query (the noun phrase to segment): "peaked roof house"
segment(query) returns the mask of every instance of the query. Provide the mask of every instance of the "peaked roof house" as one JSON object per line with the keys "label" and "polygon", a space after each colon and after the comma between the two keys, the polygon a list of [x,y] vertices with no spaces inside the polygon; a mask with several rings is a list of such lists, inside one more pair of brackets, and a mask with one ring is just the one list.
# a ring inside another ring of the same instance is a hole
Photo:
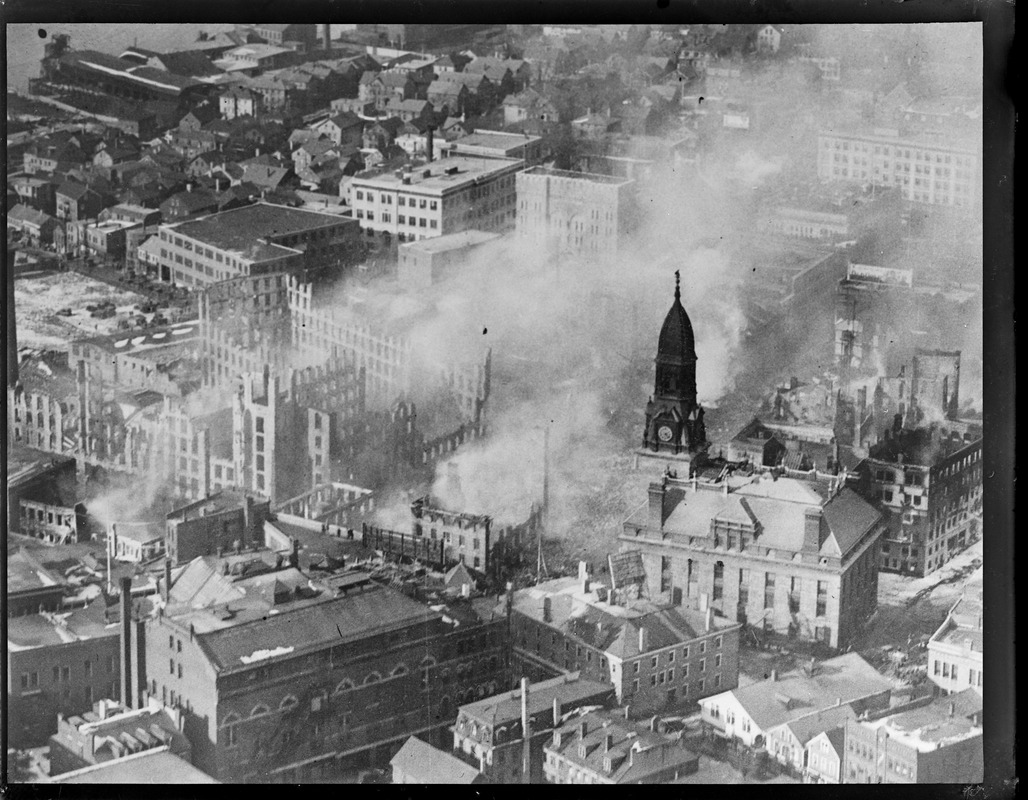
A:
{"label": "peaked roof house", "polygon": [[[773,670],[767,679],[704,698],[699,701],[702,723],[716,735],[741,742],[747,746],[767,749],[772,755],[784,761],[792,761],[797,754],[788,751],[786,732],[796,740],[810,738],[820,732],[813,730],[822,725],[825,730],[836,727],[852,715],[858,716],[865,711],[888,708],[894,684],[855,653],[848,653],[814,664],[812,669],[798,669],[779,675]],[[777,735],[773,740],[769,735],[773,730]],[[844,704],[850,711],[839,710]]]}
{"label": "peaked roof house", "polygon": [[431,785],[438,784],[465,785],[486,783],[484,777],[477,769],[452,755],[437,748],[411,735],[390,761],[392,769],[392,784],[418,784]]}

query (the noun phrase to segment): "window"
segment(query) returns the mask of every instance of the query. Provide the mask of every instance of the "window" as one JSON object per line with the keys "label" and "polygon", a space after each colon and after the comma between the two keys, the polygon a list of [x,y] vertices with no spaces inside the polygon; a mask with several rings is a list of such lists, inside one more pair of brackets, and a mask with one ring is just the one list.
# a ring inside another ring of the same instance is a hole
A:
{"label": "window", "polygon": [[174,675],[175,673],[175,663],[173,659],[169,659],[169,674]]}

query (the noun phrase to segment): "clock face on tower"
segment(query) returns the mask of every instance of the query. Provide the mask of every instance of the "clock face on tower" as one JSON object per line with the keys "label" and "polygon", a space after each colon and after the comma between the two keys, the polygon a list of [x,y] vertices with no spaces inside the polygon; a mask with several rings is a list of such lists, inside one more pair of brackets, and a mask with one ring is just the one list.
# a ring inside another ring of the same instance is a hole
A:
{"label": "clock face on tower", "polygon": [[657,434],[659,438],[662,442],[668,442],[672,439],[673,433],[671,428],[667,425],[663,425],[658,429]]}

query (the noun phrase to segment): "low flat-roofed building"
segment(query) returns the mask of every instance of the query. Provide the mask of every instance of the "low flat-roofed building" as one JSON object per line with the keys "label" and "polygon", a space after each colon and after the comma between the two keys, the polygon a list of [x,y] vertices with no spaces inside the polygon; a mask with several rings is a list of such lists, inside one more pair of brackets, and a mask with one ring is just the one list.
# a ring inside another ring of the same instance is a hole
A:
{"label": "low flat-roofed building", "polygon": [[560,784],[599,784],[603,785],[671,783],[699,770],[699,757],[685,748],[678,737],[656,731],[656,717],[647,724],[633,724],[620,713],[599,711],[573,718],[554,731],[551,741],[546,746],[544,772],[546,782]]}
{"label": "low flat-roofed building", "polygon": [[7,550],[7,593],[6,600],[8,618],[37,614],[43,611],[54,611],[60,609],[67,585],[63,579],[44,567],[40,561],[28,550],[17,545],[9,544]]}
{"label": "low flat-roofed building", "polygon": [[[478,765],[478,769],[490,784],[515,784],[523,782],[524,773],[523,766],[524,735],[522,727],[522,690],[518,688],[461,706],[453,729],[453,751],[459,757]],[[527,708],[530,724],[530,783],[543,783],[543,748],[549,742],[553,730],[560,727],[563,718],[577,709],[587,706],[605,706],[615,700],[614,689],[610,683],[580,678],[580,673],[571,673],[529,685]]]}
{"label": "low flat-roofed building", "polygon": [[392,784],[449,784],[453,785],[476,784],[485,782],[480,772],[473,767],[450,754],[412,736],[403,745],[390,762],[392,769]]}
{"label": "low flat-roofed building", "polygon": [[350,190],[356,218],[364,230],[379,233],[389,232],[402,242],[439,236],[469,229],[502,231],[513,227],[515,214],[515,174],[524,168],[524,161],[517,159],[454,156],[438,161],[395,169],[381,168],[358,173],[351,181]]}
{"label": "low flat-roofed building", "polygon": [[296,273],[344,267],[355,257],[354,247],[358,234],[358,223],[345,217],[260,202],[247,206],[172,225],[162,225],[159,230],[160,280],[190,286],[201,286],[235,277],[284,272]]}
{"label": "low flat-roofed building", "polygon": [[476,230],[466,230],[458,233],[401,244],[398,249],[398,277],[400,282],[408,286],[427,287],[439,282],[444,278],[449,268],[468,258],[483,245],[496,240],[501,234]]}
{"label": "low flat-roofed building", "polygon": [[457,155],[464,155],[487,158],[514,158],[523,160],[528,168],[539,164],[545,155],[543,138],[535,135],[478,129],[471,133],[453,141],[442,143],[439,148],[441,158]]}
{"label": "low flat-roofed building", "polygon": [[162,555],[165,550],[164,532],[158,523],[142,522],[120,522],[112,526],[107,534],[107,545],[111,552],[111,556],[116,560],[134,563],[144,563],[152,561]]}
{"label": "low flat-roofed building", "polygon": [[50,737],[49,761],[51,777],[104,763],[110,763],[131,754],[161,748],[186,761],[190,760],[191,748],[188,738],[179,730],[177,714],[152,701],[147,708],[127,709],[114,700],[101,699],[92,705],[92,709],[71,717],[58,716],[58,731]]}
{"label": "low flat-roofed building", "polygon": [[962,595],[950,610],[945,621],[928,641],[928,678],[946,693],[960,692],[971,687],[981,695],[983,683],[983,606],[982,581],[980,579],[966,586]]}
{"label": "low flat-roofed building", "polygon": [[164,746],[128,755],[124,757],[65,773],[49,780],[48,783],[74,784],[146,784],[166,786],[170,784],[215,784],[220,783],[182,758],[170,752],[168,748]]}

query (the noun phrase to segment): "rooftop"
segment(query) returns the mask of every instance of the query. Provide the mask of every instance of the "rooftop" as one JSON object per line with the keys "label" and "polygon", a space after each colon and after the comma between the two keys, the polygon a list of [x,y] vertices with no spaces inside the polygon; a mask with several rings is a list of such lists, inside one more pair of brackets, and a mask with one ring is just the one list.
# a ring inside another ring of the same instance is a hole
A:
{"label": "rooftop", "polygon": [[477,230],[468,230],[460,232],[399,245],[404,250],[435,254],[448,252],[486,243],[501,237],[499,234]]}
{"label": "rooftop", "polygon": [[477,782],[482,777],[478,770],[447,752],[438,749],[411,735],[389,763],[416,782],[423,784],[469,784]]}
{"label": "rooftop", "polygon": [[32,554],[23,548],[8,545],[7,575],[7,589],[9,596],[21,592],[28,592],[62,586],[64,581],[41,565]]}
{"label": "rooftop", "polygon": [[296,254],[297,250],[261,241],[262,237],[290,235],[329,226],[340,225],[342,217],[261,202],[214,214],[205,217],[168,226],[169,230],[187,236],[223,250],[236,252],[252,260],[272,260]]}
{"label": "rooftop", "polygon": [[352,186],[356,188],[367,186],[384,189],[402,189],[412,192],[420,192],[437,195],[463,188],[470,185],[487,181],[501,173],[507,172],[524,163],[519,159],[493,158],[479,158],[457,155],[415,167],[407,175],[410,183],[406,185],[404,175],[397,175],[395,169],[385,167],[360,173],[353,178]]}
{"label": "rooftop", "polygon": [[[595,587],[602,582],[591,580],[589,593],[584,592],[582,582],[576,578],[560,578],[518,591],[514,595],[513,610],[539,621],[545,621],[545,601],[549,600],[549,625],[561,630],[568,636],[619,658],[625,659],[693,640],[707,634],[705,615],[691,609],[661,605],[643,600],[626,605],[613,605],[600,599]],[[713,616],[711,633],[736,627],[737,623]],[[645,629],[646,649],[640,649],[640,629]]]}
{"label": "rooftop", "polygon": [[[551,709],[555,698],[563,706],[574,706],[590,700],[600,703],[614,692],[610,684],[583,679],[577,671],[559,677],[531,684],[529,690],[528,711],[531,715]],[[520,688],[460,706],[460,713],[493,726],[521,719],[521,692]]]}
{"label": "rooftop", "polygon": [[483,131],[479,130],[450,143],[451,148],[473,147],[487,149],[501,150],[505,152],[516,149],[535,142],[541,141],[541,137],[518,133],[509,133],[493,131]]}
{"label": "rooftop", "polygon": [[519,173],[524,176],[541,177],[550,177],[586,181],[593,183],[616,186],[627,185],[633,183],[631,179],[615,177],[598,174],[555,169],[542,166],[536,166]]}
{"label": "rooftop", "polygon": [[178,756],[173,754],[165,746],[136,753],[122,758],[63,774],[51,779],[49,783],[102,784],[150,784],[154,785],[177,784],[210,784],[219,782]]}
{"label": "rooftop", "polygon": [[131,352],[133,356],[160,363],[167,363],[181,358],[189,347],[195,346],[200,333],[200,322],[194,321],[157,329],[152,329],[134,336],[124,332],[100,335],[76,340],[75,345],[87,345],[122,354]]}
{"label": "rooftop", "polygon": [[862,723],[876,729],[885,729],[889,737],[921,752],[929,752],[968,739],[982,736],[981,712],[982,708],[982,697],[972,688],[954,695],[940,696],[928,704]]}
{"label": "rooftop", "polygon": [[119,635],[119,627],[116,620],[108,623],[105,613],[106,601],[102,597],[93,601],[90,605],[67,612],[32,614],[8,619],[8,651],[15,651],[62,645],[73,642]]}
{"label": "rooftop", "polygon": [[816,664],[812,675],[803,669],[799,669],[704,699],[700,705],[722,702],[726,697],[732,696],[761,730],[765,731],[782,724],[803,718],[837,705],[843,705],[888,691],[892,688],[892,682],[880,674],[856,653],[848,653]]}

